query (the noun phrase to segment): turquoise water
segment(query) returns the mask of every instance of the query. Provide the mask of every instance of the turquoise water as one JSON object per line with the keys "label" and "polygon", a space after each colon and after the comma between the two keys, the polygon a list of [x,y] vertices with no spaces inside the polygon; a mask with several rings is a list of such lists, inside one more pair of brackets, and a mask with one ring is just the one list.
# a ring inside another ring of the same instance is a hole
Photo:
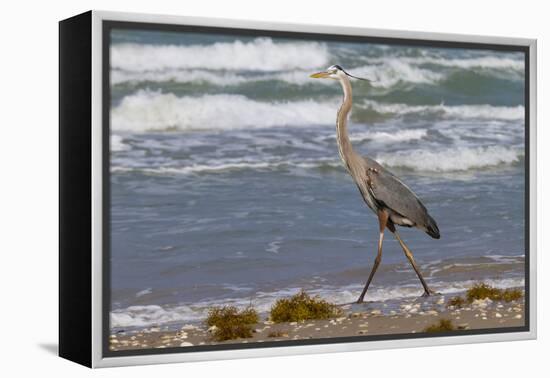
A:
{"label": "turquoise water", "polygon": [[[501,287],[522,286],[524,281],[524,54],[483,50],[449,49],[181,33],[114,31],[112,35],[111,65],[112,327],[126,327],[199,321],[211,304],[253,305],[265,312],[275,299],[295,293],[301,288],[341,304],[356,299],[373,264],[378,237],[377,222],[339,161],[335,137],[335,120],[342,93],[337,82],[310,79],[308,74],[338,63],[355,75],[372,79],[371,83],[353,81],[354,103],[349,130],[355,149],[375,159],[399,176],[418,194],[440,226],[441,240],[434,240],[415,228],[400,231],[414,254],[430,286],[443,293],[459,292],[480,279]],[[387,235],[382,263],[366,298],[379,301],[420,295],[423,290],[397,243]]]}

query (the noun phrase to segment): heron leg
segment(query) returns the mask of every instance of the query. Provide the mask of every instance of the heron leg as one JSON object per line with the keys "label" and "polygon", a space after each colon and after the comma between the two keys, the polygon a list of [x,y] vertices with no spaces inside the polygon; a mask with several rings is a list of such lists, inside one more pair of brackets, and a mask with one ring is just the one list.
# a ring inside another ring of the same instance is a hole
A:
{"label": "heron leg", "polygon": [[427,296],[431,295],[436,294],[434,291],[429,288],[422,275],[415,261],[412,253],[401,238],[396,229],[393,232],[395,236],[402,248],[407,258],[411,264],[422,284],[424,289],[424,293],[423,296]]}
{"label": "heron leg", "polygon": [[384,231],[388,221],[389,215],[386,211],[382,210],[378,212],[379,225],[380,235],[379,233],[378,251],[377,255],[375,259],[374,264],[367,281],[365,286],[360,296],[357,301],[357,303],[362,303],[363,301],[369,286],[379,265],[381,261],[382,253],[382,245],[384,237]]}

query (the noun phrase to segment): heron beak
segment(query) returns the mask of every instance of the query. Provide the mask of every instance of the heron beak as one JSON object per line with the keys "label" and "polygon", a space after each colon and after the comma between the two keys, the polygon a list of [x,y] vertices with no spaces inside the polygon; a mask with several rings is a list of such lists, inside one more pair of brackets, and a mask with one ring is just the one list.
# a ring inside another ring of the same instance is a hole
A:
{"label": "heron beak", "polygon": [[310,75],[310,78],[327,78],[331,75],[328,72],[322,71]]}

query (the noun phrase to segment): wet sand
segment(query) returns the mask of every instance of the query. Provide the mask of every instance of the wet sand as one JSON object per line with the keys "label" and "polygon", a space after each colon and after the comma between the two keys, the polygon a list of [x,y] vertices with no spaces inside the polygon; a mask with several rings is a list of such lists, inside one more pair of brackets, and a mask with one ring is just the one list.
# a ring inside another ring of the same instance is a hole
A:
{"label": "wet sand", "polygon": [[401,301],[397,308],[381,303],[350,304],[341,306],[343,310],[341,316],[328,320],[315,320],[300,322],[280,323],[276,324],[268,320],[263,320],[254,326],[254,332],[251,338],[231,340],[220,342],[212,339],[212,330],[201,324],[185,324],[174,328],[151,327],[131,331],[121,330],[110,335],[110,350],[114,351],[224,344],[229,344],[314,339],[341,337],[398,334],[421,333],[429,326],[438,323],[440,319],[449,319],[457,331],[494,328],[517,327],[524,325],[524,299],[512,302],[494,302],[488,299],[475,301],[462,308],[447,307],[446,303],[449,298],[444,296],[436,296],[429,299],[419,298]]}

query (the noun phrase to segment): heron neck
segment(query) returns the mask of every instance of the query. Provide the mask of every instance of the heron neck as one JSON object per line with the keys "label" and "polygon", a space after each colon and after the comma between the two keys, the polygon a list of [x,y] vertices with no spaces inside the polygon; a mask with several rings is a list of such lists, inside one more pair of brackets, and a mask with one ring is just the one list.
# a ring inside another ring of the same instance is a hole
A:
{"label": "heron neck", "polygon": [[347,130],[347,121],[352,105],[352,90],[350,81],[346,77],[340,80],[344,94],[343,101],[337,115],[337,125],[336,129],[337,133],[337,142],[340,156],[345,166],[349,169],[350,167],[350,161],[355,155]]}

